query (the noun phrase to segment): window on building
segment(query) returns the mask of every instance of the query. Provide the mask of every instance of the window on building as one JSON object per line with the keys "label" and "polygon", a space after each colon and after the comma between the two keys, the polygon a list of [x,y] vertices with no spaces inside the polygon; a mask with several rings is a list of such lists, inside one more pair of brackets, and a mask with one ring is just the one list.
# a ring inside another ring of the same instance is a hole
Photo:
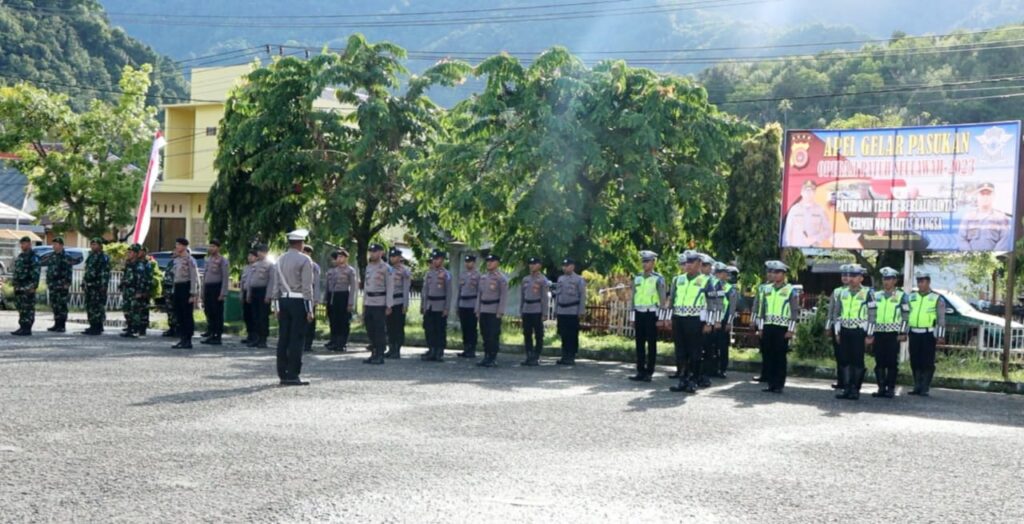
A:
{"label": "window on building", "polygon": [[145,246],[150,252],[163,251],[169,251],[174,249],[176,239],[185,236],[186,232],[186,218],[153,218],[150,229],[145,242]]}
{"label": "window on building", "polygon": [[211,127],[206,127],[206,136],[210,136],[215,137],[217,134],[218,128],[215,126]]}

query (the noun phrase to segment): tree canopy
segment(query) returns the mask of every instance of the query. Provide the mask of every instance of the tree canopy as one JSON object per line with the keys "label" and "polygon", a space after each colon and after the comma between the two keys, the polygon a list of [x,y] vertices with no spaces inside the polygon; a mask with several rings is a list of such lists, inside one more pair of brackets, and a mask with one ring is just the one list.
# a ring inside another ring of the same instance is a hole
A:
{"label": "tree canopy", "polygon": [[739,138],[753,129],[709,105],[705,90],[683,77],[661,75],[617,61],[603,63],[591,69],[563,48],[552,48],[527,67],[511,56],[499,55],[484,61],[474,71],[488,83],[483,93],[455,107],[450,115],[453,140],[438,146],[429,175],[420,179],[422,213],[437,216],[441,227],[473,245],[493,244],[493,250],[514,261],[541,255],[550,266],[568,255],[600,271],[637,264],[636,249],[646,248],[664,252],[693,245],[708,247],[711,232],[724,211],[725,172]]}
{"label": "tree canopy", "polygon": [[88,110],[80,113],[74,111],[67,96],[34,87],[25,83],[0,88],[0,150],[14,151],[17,155],[14,166],[28,176],[32,193],[39,205],[40,213],[52,220],[55,232],[76,231],[87,236],[101,236],[132,223],[157,122],[154,108],[146,104],[146,93],[150,85],[151,66],[143,65],[140,71],[126,65],[118,85],[122,93],[114,104],[101,100],[92,100]]}

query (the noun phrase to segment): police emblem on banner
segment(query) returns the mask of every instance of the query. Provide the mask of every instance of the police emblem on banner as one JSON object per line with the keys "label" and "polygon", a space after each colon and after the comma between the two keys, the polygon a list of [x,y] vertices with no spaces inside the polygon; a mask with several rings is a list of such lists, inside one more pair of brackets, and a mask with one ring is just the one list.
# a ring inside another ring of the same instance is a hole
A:
{"label": "police emblem on banner", "polygon": [[810,145],[810,136],[805,134],[795,134],[790,149],[790,166],[796,169],[802,169],[808,165],[810,161],[809,149]]}

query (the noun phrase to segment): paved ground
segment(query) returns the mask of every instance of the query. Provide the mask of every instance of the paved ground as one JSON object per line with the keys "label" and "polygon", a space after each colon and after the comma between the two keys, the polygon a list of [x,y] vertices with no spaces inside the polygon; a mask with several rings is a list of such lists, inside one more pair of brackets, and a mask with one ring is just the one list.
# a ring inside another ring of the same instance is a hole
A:
{"label": "paved ground", "polygon": [[453,357],[441,365],[409,359],[379,367],[360,364],[364,354],[340,355],[315,354],[307,359],[308,388],[277,388],[271,354],[228,346],[189,352],[170,350],[167,338],[128,343],[117,337],[35,336],[28,340],[8,336],[14,317],[0,314],[0,521],[174,522],[277,521],[520,522],[607,521],[683,522],[1024,522],[1024,401],[1022,397],[937,390],[931,399],[862,400],[857,404],[833,400],[824,382],[795,380],[782,397],[761,393],[755,384],[730,379],[692,397],[669,393],[664,377],[647,386],[626,381],[628,367],[585,361],[572,370],[554,366],[526,369],[511,366],[516,356],[502,355],[502,368],[485,371]]}

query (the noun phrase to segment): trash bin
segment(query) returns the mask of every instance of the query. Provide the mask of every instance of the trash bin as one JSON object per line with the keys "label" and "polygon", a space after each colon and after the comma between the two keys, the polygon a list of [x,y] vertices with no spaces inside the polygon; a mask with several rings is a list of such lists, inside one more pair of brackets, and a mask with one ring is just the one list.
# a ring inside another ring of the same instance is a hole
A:
{"label": "trash bin", "polygon": [[229,322],[242,320],[241,294],[239,290],[229,290],[225,303],[224,319]]}

